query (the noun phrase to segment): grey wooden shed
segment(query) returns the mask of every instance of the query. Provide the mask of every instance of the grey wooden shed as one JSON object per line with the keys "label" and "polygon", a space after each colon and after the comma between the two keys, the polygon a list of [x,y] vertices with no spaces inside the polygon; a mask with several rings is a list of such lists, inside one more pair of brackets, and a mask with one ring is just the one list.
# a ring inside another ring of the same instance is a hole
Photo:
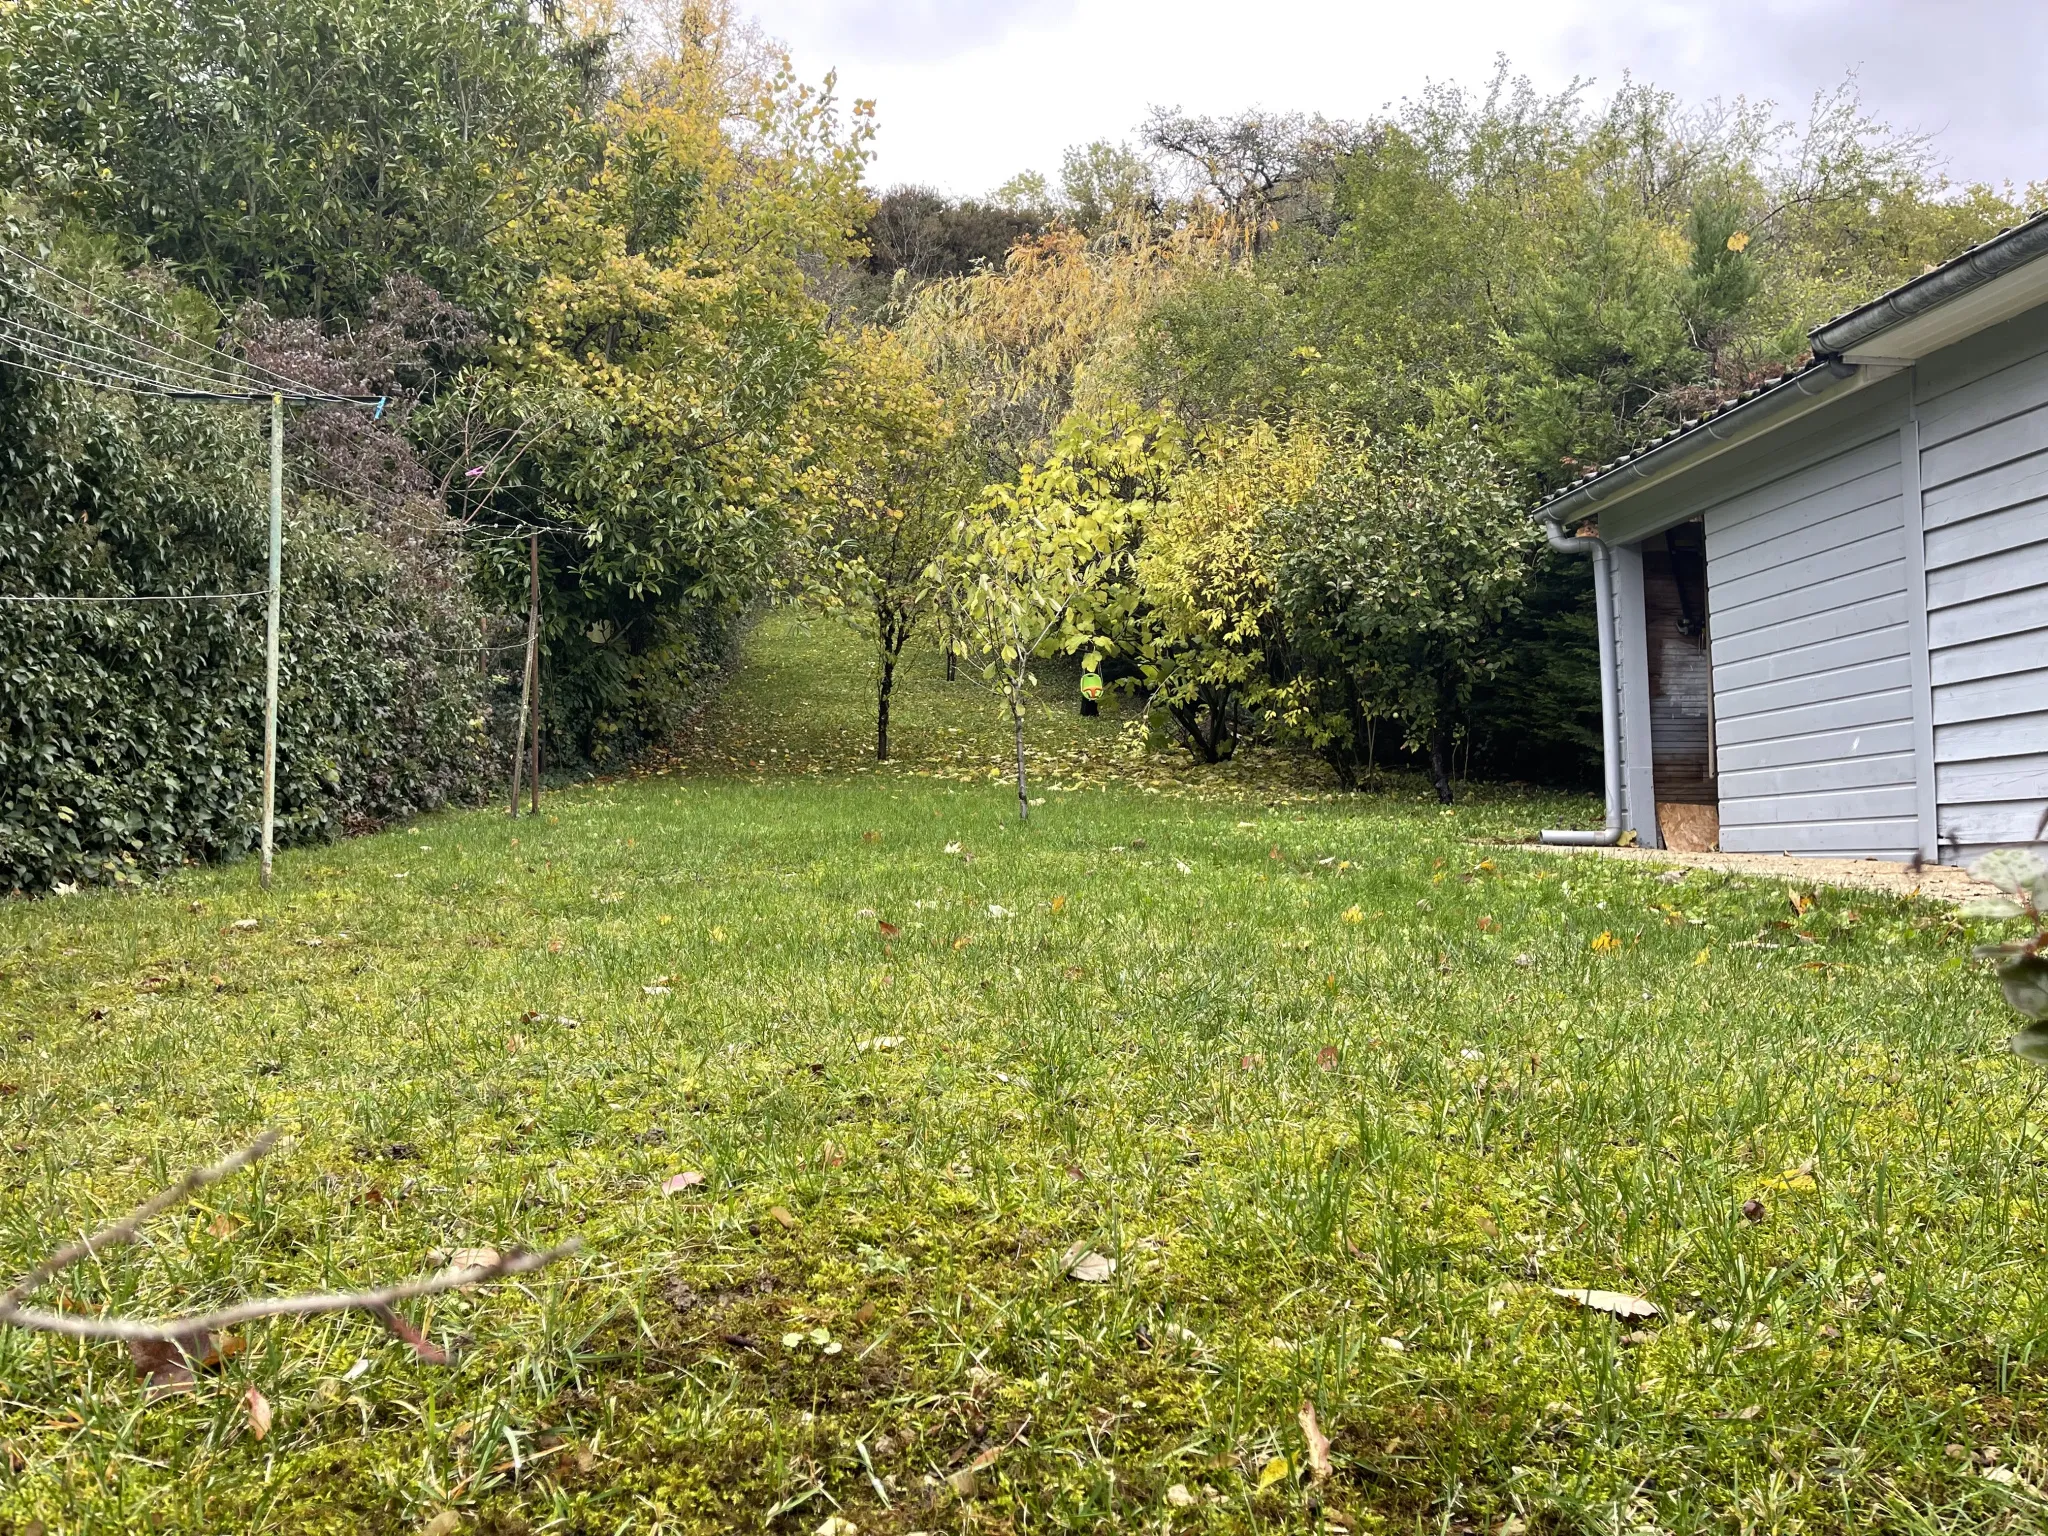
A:
{"label": "grey wooden shed", "polygon": [[1557,548],[1593,556],[1601,644],[1608,808],[1605,832],[1544,834],[1549,841],[1615,843],[1632,830],[1644,846],[1717,844],[1723,850],[1966,863],[1990,847],[2035,841],[2048,814],[2048,212],[1812,331],[1813,362],[1576,481],[1535,510]]}

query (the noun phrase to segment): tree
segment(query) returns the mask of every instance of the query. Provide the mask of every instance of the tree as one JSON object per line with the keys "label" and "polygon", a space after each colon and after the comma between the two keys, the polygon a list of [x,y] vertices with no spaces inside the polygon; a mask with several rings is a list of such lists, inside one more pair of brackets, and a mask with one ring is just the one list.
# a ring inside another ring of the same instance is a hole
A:
{"label": "tree", "polygon": [[594,129],[602,136],[589,179],[558,189],[508,226],[504,236],[522,266],[540,274],[516,307],[516,338],[487,373],[465,375],[421,424],[423,438],[440,444],[479,443],[500,451],[467,465],[444,459],[441,472],[482,488],[465,500],[491,588],[507,604],[523,600],[526,552],[510,535],[540,532],[551,730],[565,756],[613,762],[670,730],[721,661],[732,624],[770,577],[792,529],[796,478],[812,454],[805,407],[826,374],[825,308],[806,291],[805,260],[851,261],[867,203],[859,185],[870,121],[863,103],[846,119],[831,91],[797,84],[779,54],[764,56],[721,6],[691,4],[669,19],[670,46],[638,57]]}
{"label": "tree", "polygon": [[1493,628],[1516,603],[1536,536],[1496,457],[1468,422],[1453,420],[1396,434],[1356,434],[1333,441],[1305,495],[1279,515],[1276,592],[1293,653],[1286,719],[1333,764],[1342,782],[1354,784],[1372,716],[1399,720],[1409,746],[1426,752],[1439,800],[1451,801],[1451,746],[1476,679],[1491,670]]}
{"label": "tree", "polygon": [[957,528],[946,571],[968,637],[991,657],[983,676],[1002,691],[1014,730],[1020,820],[1028,820],[1029,806],[1024,738],[1024,706],[1035,680],[1031,664],[1042,655],[1114,648],[1101,612],[1089,604],[1129,569],[1132,533],[1163,491],[1177,438],[1171,424],[1156,417],[1133,417],[1117,423],[1078,421],[1066,426],[1054,451],[1041,463],[1023,465],[1013,482],[995,485]]}
{"label": "tree", "polygon": [[888,761],[891,698],[897,665],[908,642],[941,606],[944,585],[937,564],[964,509],[975,501],[982,485],[954,412],[932,386],[923,368],[892,335],[870,328],[835,343],[826,382],[811,410],[821,441],[820,455],[801,478],[801,492],[814,511],[804,562],[805,593],[816,605],[842,618],[873,642],[877,661],[876,758]]}
{"label": "tree", "polygon": [[278,313],[356,316],[394,270],[412,271],[458,301],[502,317],[501,300],[518,284],[494,235],[575,166],[582,119],[599,105],[607,82],[611,38],[603,32],[576,35],[517,0],[49,0],[0,10],[0,162],[7,176],[56,211],[122,236],[131,254],[165,258],[219,302],[255,297]]}

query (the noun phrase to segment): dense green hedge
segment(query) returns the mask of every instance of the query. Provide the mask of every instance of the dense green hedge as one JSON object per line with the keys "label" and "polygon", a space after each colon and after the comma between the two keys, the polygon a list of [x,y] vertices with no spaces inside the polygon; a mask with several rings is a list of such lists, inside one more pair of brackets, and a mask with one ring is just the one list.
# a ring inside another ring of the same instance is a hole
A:
{"label": "dense green hedge", "polygon": [[[251,597],[234,602],[0,603],[0,890],[45,891],[62,882],[115,881],[186,860],[225,857],[250,849],[259,834],[265,604]],[[396,545],[350,523],[344,509],[293,499],[286,525],[278,811],[279,841],[302,841],[475,795],[484,787],[489,685],[480,670],[478,617],[454,556]],[[0,360],[0,595],[122,596],[251,591],[264,585],[267,515],[263,412],[240,406],[174,402],[82,389]]]}

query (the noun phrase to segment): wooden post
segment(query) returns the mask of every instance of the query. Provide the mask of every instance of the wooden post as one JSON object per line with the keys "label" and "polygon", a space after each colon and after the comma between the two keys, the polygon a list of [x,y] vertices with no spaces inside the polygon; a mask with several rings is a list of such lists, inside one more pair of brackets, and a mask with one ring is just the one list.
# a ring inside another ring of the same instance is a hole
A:
{"label": "wooden post", "polygon": [[530,813],[538,816],[540,805],[541,749],[541,705],[538,642],[538,629],[540,613],[540,596],[537,534],[531,534],[529,542],[530,565],[528,664],[531,672],[532,722],[530,776]]}
{"label": "wooden post", "polygon": [[272,399],[268,553],[268,593],[266,639],[266,681],[261,830],[260,878],[262,889],[270,888],[273,862],[278,699],[280,660],[282,497],[283,469],[283,402],[281,393],[273,393]]}
{"label": "wooden post", "polygon": [[530,584],[529,623],[522,676],[520,700],[512,763],[508,815],[517,818],[522,767],[526,755],[529,711],[536,668],[538,609]]}

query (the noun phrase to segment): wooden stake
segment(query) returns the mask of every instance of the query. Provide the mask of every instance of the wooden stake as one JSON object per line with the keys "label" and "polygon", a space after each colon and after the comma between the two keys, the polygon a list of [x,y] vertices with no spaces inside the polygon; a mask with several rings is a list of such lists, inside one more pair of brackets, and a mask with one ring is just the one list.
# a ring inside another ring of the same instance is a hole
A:
{"label": "wooden stake", "polygon": [[[529,712],[536,666],[538,609],[534,591],[530,583],[529,623],[521,685],[520,702],[512,763],[508,815],[517,818],[522,768],[526,754]],[[532,547],[537,548],[537,538]]]}
{"label": "wooden stake", "polygon": [[538,816],[540,807],[541,749],[541,715],[540,666],[537,641],[540,612],[540,596],[537,533],[530,536],[530,593],[528,657],[531,671],[532,721],[530,778],[530,813]]}
{"label": "wooden stake", "polygon": [[282,497],[283,471],[283,395],[272,393],[268,558],[268,591],[266,641],[266,679],[261,830],[260,882],[263,889],[270,889],[273,862],[278,700],[280,660]]}

